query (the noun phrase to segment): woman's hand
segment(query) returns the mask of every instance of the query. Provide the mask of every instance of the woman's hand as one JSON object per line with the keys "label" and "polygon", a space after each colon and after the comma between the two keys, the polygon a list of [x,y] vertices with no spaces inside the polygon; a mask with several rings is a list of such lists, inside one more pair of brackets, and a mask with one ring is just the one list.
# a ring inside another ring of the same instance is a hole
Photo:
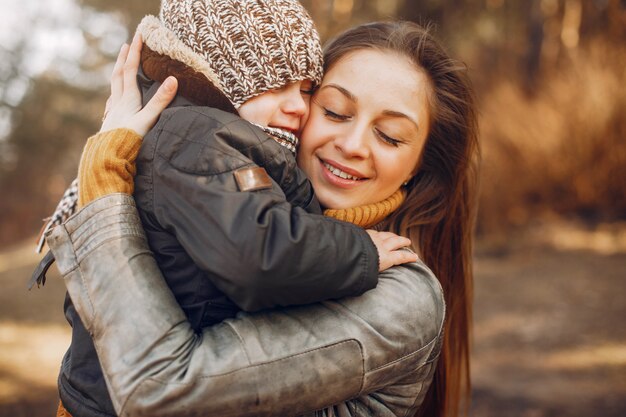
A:
{"label": "woman's hand", "polygon": [[133,178],[136,173],[135,163],[143,137],[152,127],[161,113],[176,95],[177,81],[174,77],[168,77],[150,101],[142,109],[142,98],[136,79],[139,66],[142,44],[141,38],[137,33],[130,46],[124,45],[121,49],[116,62],[111,79],[111,95],[107,101],[106,109],[100,134],[90,138],[84,148],[79,167],[78,179],[79,189],[78,207],[82,207],[102,196],[113,193],[122,193],[133,194],[134,188]]}
{"label": "woman's hand", "polygon": [[381,232],[369,229],[366,231],[372,240],[377,249],[379,257],[379,273],[393,266],[416,261],[420,258],[410,249],[411,245],[411,240],[407,238],[400,236],[390,232]]}
{"label": "woman's hand", "polygon": [[141,36],[136,33],[130,46],[124,43],[119,54],[111,78],[111,95],[107,101],[102,125],[100,132],[121,128],[131,129],[143,137],[152,127],[161,113],[175,96],[178,86],[176,78],[170,76],[162,84],[152,99],[142,108],[141,94],[137,84],[136,77],[140,61],[142,42]]}

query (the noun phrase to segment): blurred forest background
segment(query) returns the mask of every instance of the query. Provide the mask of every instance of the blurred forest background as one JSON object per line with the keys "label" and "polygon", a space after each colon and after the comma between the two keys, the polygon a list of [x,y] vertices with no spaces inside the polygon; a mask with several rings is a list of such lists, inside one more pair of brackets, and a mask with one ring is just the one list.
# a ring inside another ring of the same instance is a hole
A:
{"label": "blurred forest background", "polygon": [[[454,56],[467,63],[479,96],[482,154],[481,194],[477,230],[475,354],[473,358],[475,391],[472,416],[626,416],[626,296],[626,0],[302,0],[317,23],[324,41],[356,23],[393,18],[435,23],[435,32]],[[55,398],[55,375],[69,335],[61,314],[63,286],[57,282],[24,298],[24,282],[37,258],[31,254],[34,236],[76,174],[79,156],[86,138],[98,130],[108,92],[108,78],[121,43],[129,39],[142,16],[158,13],[159,0],[0,0],[0,281],[5,290],[0,301],[0,415],[46,415]]]}
{"label": "blurred forest background", "polygon": [[[478,226],[479,235],[509,235],[510,231],[549,216],[576,218],[592,224],[626,219],[626,87],[626,5],[621,0],[426,0],[422,1],[398,0],[305,0],[325,40],[353,24],[377,19],[397,17],[436,24],[436,33],[456,56],[468,64],[480,97],[482,142],[484,154],[481,205]],[[0,185],[4,196],[0,201],[0,247],[34,234],[75,174],[84,139],[97,130],[107,94],[107,79],[119,45],[128,38],[143,15],[158,12],[158,0],[51,0],[43,7],[35,0],[0,0],[8,5],[3,11],[0,44]]]}

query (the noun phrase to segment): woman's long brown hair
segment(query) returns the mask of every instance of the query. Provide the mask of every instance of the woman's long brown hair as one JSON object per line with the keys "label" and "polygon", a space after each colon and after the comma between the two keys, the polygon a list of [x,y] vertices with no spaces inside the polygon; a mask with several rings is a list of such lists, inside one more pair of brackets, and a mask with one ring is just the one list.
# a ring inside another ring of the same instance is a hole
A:
{"label": "woman's long brown hair", "polygon": [[[416,174],[407,185],[407,198],[404,204],[383,223],[385,229],[410,238],[423,259],[441,282],[447,307],[444,343],[433,381],[417,416],[456,417],[462,410],[466,415],[470,392],[470,375],[469,360],[472,312],[472,240],[476,201],[477,166],[479,155],[477,117],[474,96],[466,66],[450,58],[428,30],[414,23],[401,21],[372,23],[352,28],[330,42],[325,49],[325,72],[349,52],[371,48],[398,53],[409,58],[429,78],[431,91],[429,92],[430,118],[429,132]],[[393,68],[389,68],[389,76],[393,77]]]}

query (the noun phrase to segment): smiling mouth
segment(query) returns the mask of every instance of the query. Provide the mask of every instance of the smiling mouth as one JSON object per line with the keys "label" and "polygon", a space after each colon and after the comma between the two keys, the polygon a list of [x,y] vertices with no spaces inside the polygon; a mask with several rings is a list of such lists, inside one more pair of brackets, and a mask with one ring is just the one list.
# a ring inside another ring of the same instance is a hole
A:
{"label": "smiling mouth", "polygon": [[292,135],[297,136],[298,130],[297,128],[294,128],[279,126],[268,125],[269,128],[278,130]]}
{"label": "smiling mouth", "polygon": [[334,175],[340,178],[349,180],[358,181],[364,180],[366,178],[360,178],[353,175],[347,173],[338,168],[335,167],[324,161],[322,161],[322,163],[327,170]]}
{"label": "smiling mouth", "polygon": [[262,129],[268,134],[277,142],[295,154],[299,143],[299,138],[290,130],[283,128],[279,128],[271,126],[265,127],[255,124]]}

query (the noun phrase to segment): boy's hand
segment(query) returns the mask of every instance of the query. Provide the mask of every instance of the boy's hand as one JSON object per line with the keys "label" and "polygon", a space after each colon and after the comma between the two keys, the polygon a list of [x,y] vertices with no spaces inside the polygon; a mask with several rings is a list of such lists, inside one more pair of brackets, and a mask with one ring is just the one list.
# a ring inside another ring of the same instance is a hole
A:
{"label": "boy's hand", "polygon": [[393,266],[416,261],[420,258],[411,250],[411,251],[402,248],[410,248],[411,242],[409,238],[402,237],[390,232],[379,232],[371,229],[366,231],[372,240],[378,251],[379,257],[379,273]]}

